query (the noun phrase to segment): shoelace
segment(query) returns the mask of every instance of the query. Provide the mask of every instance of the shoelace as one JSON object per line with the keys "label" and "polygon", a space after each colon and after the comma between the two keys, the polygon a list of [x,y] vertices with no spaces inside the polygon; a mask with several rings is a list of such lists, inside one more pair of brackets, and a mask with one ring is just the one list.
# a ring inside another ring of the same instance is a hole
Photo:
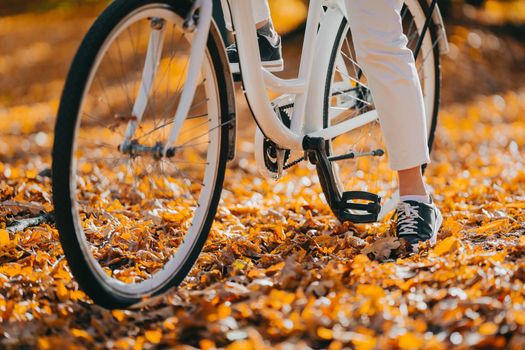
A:
{"label": "shoelace", "polygon": [[398,217],[397,223],[398,229],[398,234],[402,235],[413,234],[417,234],[418,229],[417,225],[418,223],[417,219],[421,219],[417,210],[417,207],[411,205],[411,204],[404,202],[400,202],[397,207]]}

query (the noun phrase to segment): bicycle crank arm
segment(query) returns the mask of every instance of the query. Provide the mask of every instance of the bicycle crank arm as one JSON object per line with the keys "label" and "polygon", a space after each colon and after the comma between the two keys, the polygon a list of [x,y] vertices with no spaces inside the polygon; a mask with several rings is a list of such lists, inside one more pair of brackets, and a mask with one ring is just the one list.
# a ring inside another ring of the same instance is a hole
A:
{"label": "bicycle crank arm", "polygon": [[326,198],[332,210],[339,220],[343,222],[348,221],[355,223],[366,223],[377,222],[380,211],[381,213],[380,197],[372,193],[360,191],[351,191],[340,193],[330,161],[327,155],[327,144],[325,139],[318,137],[310,137],[306,136],[303,141],[303,147],[309,157],[315,164],[318,170],[319,178],[327,198]]}
{"label": "bicycle crank arm", "polygon": [[331,156],[327,158],[330,162],[346,160],[350,159],[354,159],[362,157],[370,157],[368,156],[376,157],[380,157],[384,155],[385,154],[384,150],[380,149],[379,149],[369,152],[351,152],[347,154],[335,156]]}

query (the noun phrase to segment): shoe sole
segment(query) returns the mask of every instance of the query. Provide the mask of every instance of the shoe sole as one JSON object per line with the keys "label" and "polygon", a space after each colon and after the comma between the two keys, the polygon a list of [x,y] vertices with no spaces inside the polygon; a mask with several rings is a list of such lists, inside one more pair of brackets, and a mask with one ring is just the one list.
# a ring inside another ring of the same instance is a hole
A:
{"label": "shoe sole", "polygon": [[[281,59],[280,60],[268,61],[263,62],[261,66],[270,72],[280,72],[284,70],[284,61],[285,60]],[[233,74],[240,74],[240,68],[239,63],[230,63],[230,67],[232,75]]]}

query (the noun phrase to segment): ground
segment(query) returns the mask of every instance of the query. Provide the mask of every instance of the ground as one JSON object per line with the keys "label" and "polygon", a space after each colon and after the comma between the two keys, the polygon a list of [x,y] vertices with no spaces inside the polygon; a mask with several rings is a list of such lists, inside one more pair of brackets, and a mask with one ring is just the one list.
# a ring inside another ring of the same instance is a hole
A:
{"label": "ground", "polygon": [[[242,126],[237,159],[229,166],[225,193],[209,241],[197,265],[182,286],[140,310],[107,311],[93,304],[73,280],[58,241],[58,233],[51,218],[41,214],[53,212],[49,172],[54,120],[65,73],[81,38],[100,9],[93,6],[0,18],[0,320],[1,348],[111,348],[126,349],[186,347],[243,349],[288,348],[373,349],[398,348],[404,349],[497,348],[521,349],[525,347],[525,226],[525,171],[523,153],[525,142],[525,45],[519,23],[509,30],[491,23],[499,19],[476,13],[463,20],[450,22],[451,55],[444,59],[444,89],[442,109],[433,158],[426,175],[445,218],[436,247],[424,246],[418,254],[403,258],[396,256],[396,248],[388,249],[388,222],[365,226],[338,223],[321,197],[317,176],[307,167],[296,167],[278,182],[262,179],[253,168],[253,126],[241,94],[237,95]],[[12,228],[20,219],[42,217],[42,222],[20,230]],[[290,58],[297,50],[298,38],[292,36],[286,50]]]}

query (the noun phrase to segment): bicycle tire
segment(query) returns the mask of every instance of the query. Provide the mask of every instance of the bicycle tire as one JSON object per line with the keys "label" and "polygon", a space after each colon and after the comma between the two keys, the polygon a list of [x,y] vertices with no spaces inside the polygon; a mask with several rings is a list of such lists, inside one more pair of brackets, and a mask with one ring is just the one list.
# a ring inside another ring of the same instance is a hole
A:
{"label": "bicycle tire", "polygon": [[147,5],[158,4],[168,8],[182,18],[191,8],[193,1],[187,0],[172,1],[168,0],[116,0],[99,17],[86,35],[79,48],[69,71],[61,99],[55,129],[55,137],[52,154],[53,193],[56,221],[62,247],[71,270],[81,289],[97,304],[108,309],[125,308],[140,302],[145,298],[158,295],[181,283],[195,263],[206,241],[214,219],[221,194],[229,151],[229,136],[235,116],[230,113],[229,106],[232,90],[232,85],[223,44],[217,27],[212,23],[207,43],[207,47],[216,80],[219,104],[220,136],[219,142],[220,146],[217,175],[206,218],[191,251],[178,268],[161,286],[152,292],[133,296],[116,293],[94,271],[86,257],[79,241],[74,217],[71,187],[69,181],[71,177],[76,127],[83,98],[91,71],[99,51],[114,28],[129,14]]}

